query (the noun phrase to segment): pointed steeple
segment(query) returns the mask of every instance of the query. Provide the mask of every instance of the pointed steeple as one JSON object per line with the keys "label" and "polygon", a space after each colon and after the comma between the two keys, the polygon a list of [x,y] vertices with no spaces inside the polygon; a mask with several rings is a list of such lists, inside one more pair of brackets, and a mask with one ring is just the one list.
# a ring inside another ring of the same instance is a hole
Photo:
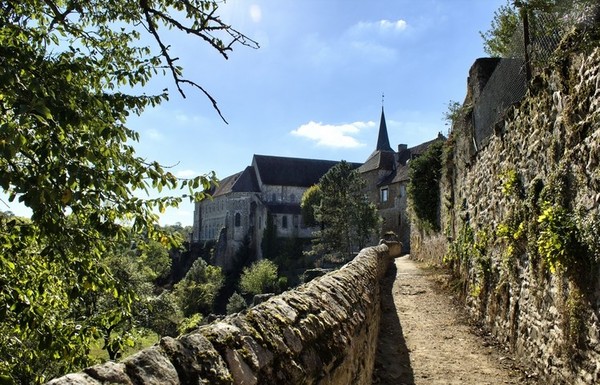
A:
{"label": "pointed steeple", "polygon": [[394,152],[390,145],[385,118],[383,105],[382,107],[381,117],[376,150],[374,151],[387,151]]}

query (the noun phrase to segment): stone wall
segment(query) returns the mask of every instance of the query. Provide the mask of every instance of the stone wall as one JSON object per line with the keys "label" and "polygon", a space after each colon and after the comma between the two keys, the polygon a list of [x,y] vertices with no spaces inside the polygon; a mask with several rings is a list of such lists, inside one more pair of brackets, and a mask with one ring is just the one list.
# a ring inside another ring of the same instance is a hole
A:
{"label": "stone wall", "polygon": [[[533,366],[545,384],[600,384],[600,48],[585,54],[566,52],[531,82],[526,97],[510,110],[504,121],[496,124],[486,145],[472,154],[472,120],[467,116],[462,125],[455,127],[448,144],[453,154],[448,160],[442,188],[442,235],[436,235],[434,241],[438,246],[449,240],[445,257],[459,279],[459,286],[471,315],[509,347],[527,364]],[[427,258],[427,250],[436,249],[432,257],[440,261],[439,247],[426,249],[428,237],[415,231],[413,245],[419,243],[420,257]],[[576,39],[563,41],[563,50],[573,46]]]}
{"label": "stone wall", "polygon": [[380,283],[392,258],[399,255],[399,244],[393,242],[362,250],[355,259],[340,269],[266,301],[243,313],[229,316],[222,320],[175,339],[166,337],[158,344],[129,357],[118,363],[110,362],[85,369],[81,373],[66,375],[49,383],[55,385],[77,384],[96,385],[105,383],[118,384],[201,384],[222,385],[227,384],[246,385],[263,384],[366,385],[371,383],[380,317]]}

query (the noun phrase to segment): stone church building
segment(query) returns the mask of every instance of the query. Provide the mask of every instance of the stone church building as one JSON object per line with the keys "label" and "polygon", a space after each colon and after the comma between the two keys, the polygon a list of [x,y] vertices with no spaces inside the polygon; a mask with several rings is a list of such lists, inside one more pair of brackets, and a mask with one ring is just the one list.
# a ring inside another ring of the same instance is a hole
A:
{"label": "stone church building", "polygon": [[[231,269],[235,253],[245,243],[255,250],[258,258],[262,258],[261,243],[270,215],[278,237],[310,238],[315,229],[304,225],[301,216],[300,202],[303,194],[309,187],[318,183],[321,177],[339,161],[254,155],[251,166],[240,172],[222,179],[217,187],[210,191],[212,197],[195,204],[192,243],[217,241],[215,263],[227,270]],[[409,161],[423,152],[436,140],[445,140],[441,133],[436,139],[411,148],[401,143],[396,151],[391,148],[383,108],[382,111],[376,149],[363,164],[352,163],[367,181],[367,192],[372,202],[376,203],[383,220],[381,232],[392,231],[399,235],[407,250],[409,246],[409,223],[406,213],[406,187],[409,179],[408,168]]]}

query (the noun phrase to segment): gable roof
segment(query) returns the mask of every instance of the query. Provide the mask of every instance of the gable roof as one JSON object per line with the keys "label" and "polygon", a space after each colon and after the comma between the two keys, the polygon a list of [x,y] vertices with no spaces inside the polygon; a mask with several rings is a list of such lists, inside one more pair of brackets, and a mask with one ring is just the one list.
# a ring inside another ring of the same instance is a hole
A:
{"label": "gable roof", "polygon": [[[261,155],[254,155],[253,160],[253,165],[259,177],[263,184],[270,185],[309,187],[318,183],[321,177],[332,167],[339,163],[339,161],[335,161],[311,159],[282,157]],[[359,164],[348,162],[354,168],[358,168]]]}
{"label": "gable roof", "polygon": [[231,192],[258,192],[259,190],[256,176],[252,167],[249,166],[243,171],[227,177],[219,181],[219,185],[214,190],[211,194],[214,197],[227,194]]}
{"label": "gable roof", "polygon": [[394,152],[380,151],[376,150],[367,160],[364,164],[359,167],[359,172],[363,173],[368,171],[375,170],[393,170],[396,161]]}

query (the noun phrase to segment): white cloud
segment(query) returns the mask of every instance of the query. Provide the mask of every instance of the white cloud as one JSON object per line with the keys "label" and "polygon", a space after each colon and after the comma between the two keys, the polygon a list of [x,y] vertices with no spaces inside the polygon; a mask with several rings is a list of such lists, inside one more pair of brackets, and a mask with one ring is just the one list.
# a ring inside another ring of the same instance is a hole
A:
{"label": "white cloud", "polygon": [[250,6],[250,18],[251,18],[253,22],[258,23],[262,20],[262,12],[260,6],[256,4],[254,4]]}
{"label": "white cloud", "polygon": [[408,26],[407,22],[403,19],[399,19],[395,21],[392,21],[385,19],[377,21],[369,22],[361,21],[350,28],[350,33],[355,34],[361,35],[377,33],[382,35],[397,34],[402,32],[406,30]]}
{"label": "white cloud", "polygon": [[365,146],[353,136],[359,134],[360,130],[367,128],[374,127],[375,123],[371,121],[367,122],[358,122],[336,125],[325,124],[318,122],[311,121],[302,125],[295,130],[291,131],[292,135],[309,139],[315,142],[317,146],[340,148],[355,148]]}

